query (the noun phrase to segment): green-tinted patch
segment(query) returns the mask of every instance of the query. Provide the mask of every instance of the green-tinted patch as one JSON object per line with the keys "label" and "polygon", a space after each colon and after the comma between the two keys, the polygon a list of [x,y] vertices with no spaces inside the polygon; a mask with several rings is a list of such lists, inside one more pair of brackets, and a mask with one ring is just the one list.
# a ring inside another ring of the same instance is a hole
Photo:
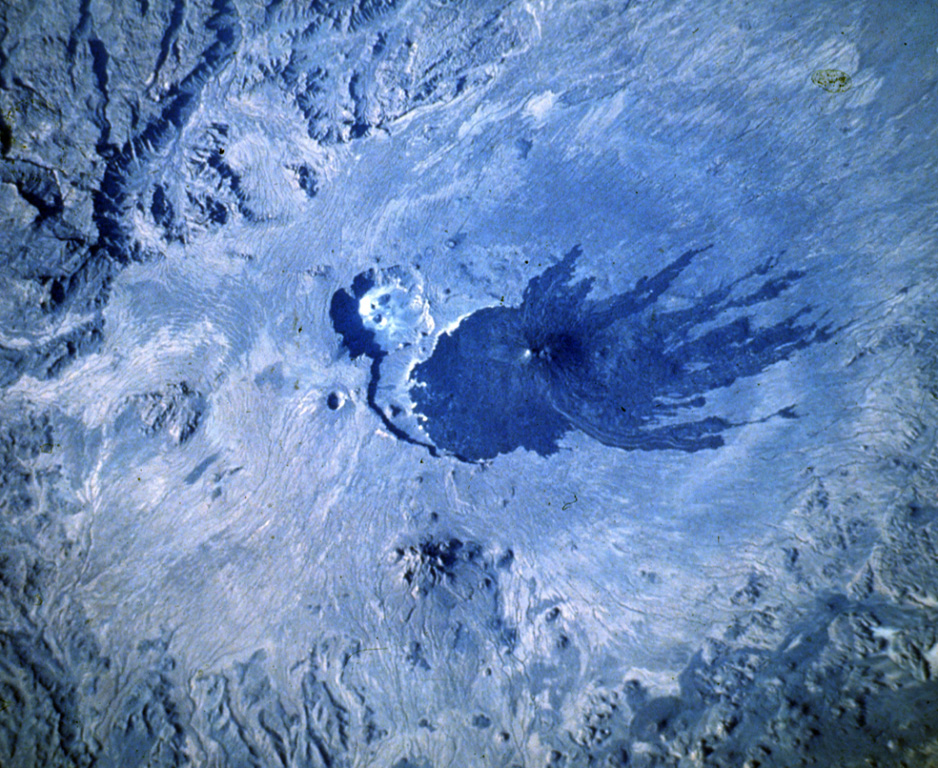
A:
{"label": "green-tinted patch", "polygon": [[851,86],[851,79],[849,75],[842,71],[834,69],[823,69],[814,72],[811,77],[812,82],[819,87],[831,93],[840,93],[849,90]]}

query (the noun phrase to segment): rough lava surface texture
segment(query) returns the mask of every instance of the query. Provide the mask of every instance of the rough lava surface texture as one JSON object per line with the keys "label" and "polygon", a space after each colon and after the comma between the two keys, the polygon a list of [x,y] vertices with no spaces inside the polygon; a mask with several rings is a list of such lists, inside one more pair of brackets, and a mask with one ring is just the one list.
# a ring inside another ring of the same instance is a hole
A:
{"label": "rough lava surface texture", "polygon": [[938,7],[933,2],[572,0],[13,0],[0,4],[0,759],[3,768],[248,768],[821,767],[938,766]]}

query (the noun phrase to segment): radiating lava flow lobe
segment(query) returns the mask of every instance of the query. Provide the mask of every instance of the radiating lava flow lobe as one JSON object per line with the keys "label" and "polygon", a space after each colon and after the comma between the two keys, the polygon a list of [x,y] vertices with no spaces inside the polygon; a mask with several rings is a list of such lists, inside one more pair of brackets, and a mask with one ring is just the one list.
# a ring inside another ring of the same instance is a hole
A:
{"label": "radiating lava flow lobe", "polygon": [[[403,386],[412,409],[382,402],[379,392],[396,387],[381,381],[393,350],[411,345],[418,336],[414,323],[426,331],[433,326],[422,305],[399,275],[359,274],[350,294],[341,289],[333,296],[331,320],[353,358],[364,355],[373,360],[368,402],[396,437],[470,461],[486,460],[522,447],[545,456],[557,451],[560,437],[575,428],[604,444],[624,449],[695,451],[723,446],[725,430],[738,425],[720,416],[702,414],[707,392],[757,374],[808,345],[831,338],[831,328],[800,322],[812,307],[805,306],[779,322],[757,324],[755,316],[804,274],[793,269],[772,277],[773,263],[762,264],[728,284],[681,306],[659,300],[697,256],[706,249],[688,251],[653,276],[640,279],[631,291],[598,300],[588,298],[593,279],[571,282],[580,250],[577,246],[555,265],[529,282],[519,307],[486,307],[466,317],[453,332],[442,334],[429,358],[413,367]],[[794,417],[791,407],[779,409],[777,416]]]}
{"label": "radiating lava flow lobe", "polygon": [[[830,338],[831,329],[798,322],[811,308],[806,306],[778,322],[758,325],[753,315],[804,275],[794,269],[770,278],[771,263],[763,264],[729,284],[699,297],[691,305],[676,309],[662,307],[658,300],[701,251],[690,250],[653,276],[640,279],[631,291],[600,300],[590,300],[591,278],[570,284],[580,249],[575,247],[557,264],[529,282],[520,306],[487,308],[474,313],[438,341],[432,356],[412,369],[410,394],[427,435],[437,447],[469,462],[487,459],[523,447],[545,456],[557,451],[559,437],[574,428],[607,445],[625,449],[694,451],[722,446],[724,432],[735,424],[721,417],[700,415],[708,391],[729,385],[740,378],[753,376],[807,346]],[[793,417],[791,408],[783,408],[777,415]],[[757,287],[743,290],[744,280]]]}

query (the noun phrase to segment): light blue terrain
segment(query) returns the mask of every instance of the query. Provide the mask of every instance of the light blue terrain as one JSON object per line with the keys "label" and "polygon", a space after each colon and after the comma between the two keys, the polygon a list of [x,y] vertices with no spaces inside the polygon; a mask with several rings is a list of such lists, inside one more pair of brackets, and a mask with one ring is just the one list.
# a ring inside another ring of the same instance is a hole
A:
{"label": "light blue terrain", "polygon": [[16,0],[0,8],[0,767],[376,768],[938,766],[938,141],[938,9],[931,3],[611,2],[607,0],[125,0]]}

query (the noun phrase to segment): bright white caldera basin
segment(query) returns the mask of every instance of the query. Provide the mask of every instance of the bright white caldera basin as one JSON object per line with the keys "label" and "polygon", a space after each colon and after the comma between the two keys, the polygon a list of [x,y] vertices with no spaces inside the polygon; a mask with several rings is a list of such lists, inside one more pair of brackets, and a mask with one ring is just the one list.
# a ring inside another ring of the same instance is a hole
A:
{"label": "bright white caldera basin", "polygon": [[364,294],[359,301],[359,311],[364,327],[373,333],[376,343],[386,352],[392,352],[404,346],[416,343],[423,336],[430,334],[435,326],[419,286],[395,269],[383,275],[384,279]]}

